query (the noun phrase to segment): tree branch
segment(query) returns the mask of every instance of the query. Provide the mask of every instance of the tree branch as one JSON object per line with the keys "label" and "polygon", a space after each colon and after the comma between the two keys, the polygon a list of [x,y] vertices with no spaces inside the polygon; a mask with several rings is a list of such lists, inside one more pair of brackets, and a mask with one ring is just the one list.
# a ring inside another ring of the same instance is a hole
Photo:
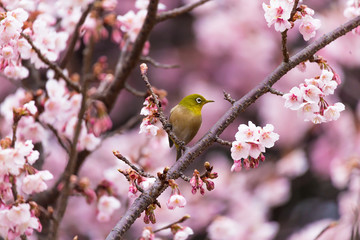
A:
{"label": "tree branch", "polygon": [[[180,159],[174,163],[167,173],[167,179],[177,179],[180,175],[194,160],[198,156],[214,142],[217,136],[221,134],[238,116],[242,112],[260,97],[269,91],[270,88],[284,75],[298,64],[308,59],[321,49],[336,39],[344,35],[356,27],[360,25],[360,15],[337,28],[331,32],[324,35],[289,59],[287,63],[283,62],[256,87],[254,88],[243,97],[235,103],[218,121],[205,135],[202,139],[197,142],[193,147],[187,149]],[[134,222],[147,207],[156,200],[159,195],[167,188],[167,185],[158,179],[151,188],[137,198],[109,234],[106,239],[109,240],[121,239],[122,235],[127,231]]]}
{"label": "tree branch", "polygon": [[58,202],[58,208],[55,217],[56,221],[54,221],[53,228],[51,234],[52,234],[51,239],[57,239],[59,225],[65,213],[67,206],[68,200],[71,190],[70,180],[71,176],[75,173],[76,167],[77,157],[78,159],[77,145],[80,135],[82,124],[83,119],[86,109],[87,94],[87,90],[88,78],[85,78],[83,83],[82,90],[82,96],[81,105],[80,109],[78,113],[78,120],[75,127],[74,134],[72,141],[69,157],[69,160],[64,173],[63,178],[63,186]]}
{"label": "tree branch", "polygon": [[192,3],[186,5],[175,9],[164,12],[161,13],[156,16],[156,23],[161,22],[171,18],[174,18],[185,13],[187,13],[194,9],[195,8],[211,0],[199,0],[199,1]]}
{"label": "tree branch", "polygon": [[106,91],[97,98],[102,101],[103,101],[109,111],[110,112],[120,91],[124,88],[125,82],[127,78],[138,62],[144,45],[147,40],[150,33],[156,23],[156,18],[157,8],[159,0],[150,0],[147,10],[147,14],[142,27],[132,47],[131,51],[125,58],[122,64],[117,68],[115,73],[114,80]]}
{"label": "tree branch", "polygon": [[69,44],[66,52],[65,55],[60,63],[60,68],[65,68],[66,66],[73,54],[75,46],[80,34],[80,29],[84,22],[85,22],[86,18],[90,12],[93,8],[95,1],[88,5],[86,9],[83,13],[78,22],[76,25]]}
{"label": "tree branch", "polygon": [[35,46],[34,43],[29,36],[23,33],[21,33],[21,37],[22,35],[28,42],[31,46],[33,50],[37,53],[38,57],[47,65],[49,66],[49,68],[55,71],[55,73],[65,80],[68,86],[69,86],[73,89],[78,92],[80,92],[80,87],[75,83],[68,77],[64,74],[61,68],[54,63],[53,63],[42,54],[40,49]]}
{"label": "tree branch", "polygon": [[[287,44],[287,35],[288,29],[285,30],[285,31],[281,33],[282,39],[282,46],[283,60],[284,62],[288,62],[289,60],[289,52],[288,52],[286,44]],[[297,7],[299,2],[299,0],[295,0],[290,17],[288,20],[291,21],[293,21],[292,17],[293,18],[296,12]]]}

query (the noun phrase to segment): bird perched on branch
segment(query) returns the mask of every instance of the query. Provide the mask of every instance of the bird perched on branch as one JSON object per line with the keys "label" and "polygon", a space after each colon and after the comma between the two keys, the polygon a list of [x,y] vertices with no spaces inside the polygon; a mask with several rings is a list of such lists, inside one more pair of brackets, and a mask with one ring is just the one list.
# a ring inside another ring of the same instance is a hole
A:
{"label": "bird perched on branch", "polygon": [[[201,125],[202,121],[201,111],[203,106],[207,103],[215,101],[211,100],[207,100],[202,96],[198,94],[192,94],[183,98],[176,106],[171,109],[169,121],[172,126],[172,129],[178,139],[182,141],[187,144],[192,140],[198,131]],[[175,142],[175,146],[177,150],[177,154],[176,161],[180,158],[182,153],[180,148]],[[171,148],[174,142],[169,136],[169,144]]]}

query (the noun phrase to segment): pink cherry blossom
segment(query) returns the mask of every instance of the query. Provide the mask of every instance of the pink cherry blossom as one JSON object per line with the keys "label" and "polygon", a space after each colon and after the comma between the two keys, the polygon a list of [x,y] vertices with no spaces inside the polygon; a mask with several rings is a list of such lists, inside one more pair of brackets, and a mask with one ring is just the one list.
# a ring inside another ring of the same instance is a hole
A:
{"label": "pink cherry blossom", "polygon": [[248,155],[249,157],[250,146],[251,148],[250,144],[242,141],[235,141],[232,143],[231,154],[232,159],[237,160],[244,158],[246,158]]}
{"label": "pink cherry blossom", "polygon": [[274,146],[275,142],[279,139],[279,135],[278,134],[273,132],[274,130],[274,126],[271,124],[267,124],[266,126],[262,128],[260,139],[260,144],[267,148],[270,148]]}
{"label": "pink cherry blossom", "polygon": [[291,23],[287,20],[289,20],[293,5],[292,2],[291,2],[284,0],[270,0],[270,5],[263,4],[262,6],[265,13],[264,15],[269,27],[273,24],[274,24],[275,30],[281,32],[291,28]]}
{"label": "pink cherry blossom", "polygon": [[47,170],[43,170],[45,171],[40,171],[32,175],[28,175],[23,179],[22,186],[21,188],[24,193],[29,194],[45,191],[47,188],[47,184],[44,182],[53,178],[53,175]]}
{"label": "pink cherry blossom", "polygon": [[97,207],[98,211],[99,211],[97,215],[97,220],[101,222],[105,222],[110,220],[111,215],[113,214],[115,210],[119,209],[121,206],[121,205],[120,201],[116,198],[112,196],[108,196],[104,195],[102,196],[101,196],[98,202]]}
{"label": "pink cherry blossom", "polygon": [[337,120],[340,116],[340,112],[344,111],[345,109],[345,105],[339,102],[337,104],[336,102],[333,106],[329,106],[324,112],[324,116],[327,121]]}
{"label": "pink cherry blossom", "polygon": [[302,86],[301,85],[300,90],[303,96],[304,100],[305,100],[310,103],[315,103],[319,102],[320,98],[321,94],[322,96],[322,91],[317,87],[313,85],[310,85],[306,86]]}
{"label": "pink cherry blossom", "polygon": [[307,41],[312,38],[316,35],[316,30],[317,30],[321,27],[321,23],[320,20],[312,18],[310,15],[306,15],[306,16],[302,18],[302,22],[299,27],[299,31],[303,36],[304,40]]}
{"label": "pink cherry blossom", "polygon": [[34,115],[35,114],[37,113],[37,106],[36,108],[35,103],[33,100],[29,102],[25,104],[24,103],[24,108],[28,110],[30,114]]}
{"label": "pink cherry blossom", "polygon": [[286,101],[285,102],[285,107],[289,108],[293,110],[298,110],[303,102],[303,100],[302,93],[298,87],[293,87],[290,91],[289,93],[283,95],[283,97]]}
{"label": "pink cherry blossom", "polygon": [[183,227],[183,228],[177,231],[174,236],[173,240],[184,240],[188,239],[189,235],[193,235],[194,234],[193,230],[189,227]]}
{"label": "pink cherry blossom", "polygon": [[186,201],[185,197],[180,194],[176,193],[175,193],[171,195],[166,204],[167,204],[168,209],[172,210],[176,208],[177,207],[182,208],[186,205],[187,201]]}

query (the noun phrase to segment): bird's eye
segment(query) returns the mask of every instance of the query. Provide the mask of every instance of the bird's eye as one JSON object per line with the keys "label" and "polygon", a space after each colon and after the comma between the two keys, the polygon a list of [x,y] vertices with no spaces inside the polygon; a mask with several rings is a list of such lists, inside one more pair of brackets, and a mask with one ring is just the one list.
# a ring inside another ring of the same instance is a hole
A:
{"label": "bird's eye", "polygon": [[196,97],[196,101],[199,105],[202,101],[202,99],[198,97],[197,99]]}

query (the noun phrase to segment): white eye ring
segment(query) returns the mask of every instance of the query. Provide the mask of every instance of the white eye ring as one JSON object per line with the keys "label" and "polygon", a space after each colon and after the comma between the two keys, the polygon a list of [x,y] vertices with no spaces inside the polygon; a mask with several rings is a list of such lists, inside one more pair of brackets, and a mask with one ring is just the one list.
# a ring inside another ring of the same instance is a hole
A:
{"label": "white eye ring", "polygon": [[202,99],[198,97],[197,99],[196,97],[196,101],[199,105],[202,101]]}

